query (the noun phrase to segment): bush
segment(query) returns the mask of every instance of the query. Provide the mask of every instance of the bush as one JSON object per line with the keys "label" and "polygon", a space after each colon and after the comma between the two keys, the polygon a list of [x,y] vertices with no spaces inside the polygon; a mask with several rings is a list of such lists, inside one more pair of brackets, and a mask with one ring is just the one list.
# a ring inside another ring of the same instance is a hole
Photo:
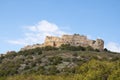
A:
{"label": "bush", "polygon": [[56,65],[62,62],[62,58],[57,56],[49,58],[48,59],[52,65]]}
{"label": "bush", "polygon": [[85,47],[79,46],[78,45],[78,50],[83,51],[85,51]]}
{"label": "bush", "polygon": [[59,73],[59,72],[55,66],[53,65],[54,66],[50,66],[49,70],[48,70],[50,75],[54,75],[58,73]]}
{"label": "bush", "polygon": [[33,50],[35,54],[40,55],[42,54],[42,49],[40,48],[36,48]]}
{"label": "bush", "polygon": [[7,52],[7,54],[3,57],[6,58],[13,59],[17,54],[15,51],[10,51],[12,52]]}
{"label": "bush", "polygon": [[46,47],[42,47],[42,50],[48,51],[53,50],[58,50],[58,48],[50,46],[44,46]]}
{"label": "bush", "polygon": [[62,44],[60,47],[61,50],[65,50],[76,51],[85,51],[85,48],[81,46],[72,46],[69,44]]}
{"label": "bush", "polygon": [[96,52],[100,52],[100,50],[96,49],[95,50]]}
{"label": "bush", "polygon": [[21,55],[27,56],[28,55],[38,55],[42,54],[42,49],[40,48],[34,48],[36,49],[31,49],[23,51],[19,51],[18,54]]}
{"label": "bush", "polygon": [[62,50],[69,50],[70,48],[70,44],[62,44],[59,48]]}
{"label": "bush", "polygon": [[94,51],[94,50],[91,46],[87,46],[89,47],[86,47],[86,51]]}
{"label": "bush", "polygon": [[109,50],[106,48],[104,48],[104,51],[107,52]]}

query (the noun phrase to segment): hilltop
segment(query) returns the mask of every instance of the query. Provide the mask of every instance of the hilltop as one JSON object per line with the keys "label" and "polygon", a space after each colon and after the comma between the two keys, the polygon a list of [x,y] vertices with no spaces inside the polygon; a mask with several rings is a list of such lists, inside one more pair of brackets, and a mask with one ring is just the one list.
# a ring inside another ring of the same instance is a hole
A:
{"label": "hilltop", "polygon": [[8,54],[1,54],[0,57],[0,80],[57,80],[55,79],[60,80],[119,80],[120,78],[119,74],[120,72],[120,54],[111,52],[105,48],[104,50],[104,42],[102,39],[90,40],[85,36],[83,35],[75,34],[73,35],[62,35],[62,37],[46,36],[46,38],[43,44],[41,44],[29,45],[23,48],[19,51],[18,52],[12,51],[6,53]]}

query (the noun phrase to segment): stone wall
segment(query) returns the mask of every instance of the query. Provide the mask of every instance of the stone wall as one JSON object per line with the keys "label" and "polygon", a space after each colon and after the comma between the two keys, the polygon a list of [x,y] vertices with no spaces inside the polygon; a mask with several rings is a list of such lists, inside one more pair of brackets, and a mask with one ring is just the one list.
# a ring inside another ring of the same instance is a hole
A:
{"label": "stone wall", "polygon": [[95,49],[103,50],[104,48],[104,41],[101,39],[93,40],[89,40],[86,36],[77,34],[73,34],[75,35],[62,35],[62,37],[47,36],[43,45],[46,46],[51,46],[58,47],[62,45],[60,44],[69,44],[73,46],[81,46],[85,47],[90,46]]}
{"label": "stone wall", "polygon": [[45,42],[42,44],[45,46],[52,46],[59,47],[62,43],[63,45],[63,42],[61,38],[59,37],[47,36],[46,37]]}
{"label": "stone wall", "polygon": [[58,47],[62,45],[63,44],[69,44],[73,46],[81,46],[85,47],[90,46],[95,49],[97,49],[101,51],[104,49],[104,41],[101,39],[93,40],[89,40],[86,36],[77,34],[73,34],[75,35],[63,35],[60,37],[48,36],[47,35],[43,44],[38,44],[30,46],[30,45],[23,48],[21,50],[31,49],[39,47],[51,46]]}
{"label": "stone wall", "polygon": [[21,48],[21,51],[32,49],[39,47],[42,47],[44,45],[42,44],[36,44],[32,45],[28,45],[23,48]]}

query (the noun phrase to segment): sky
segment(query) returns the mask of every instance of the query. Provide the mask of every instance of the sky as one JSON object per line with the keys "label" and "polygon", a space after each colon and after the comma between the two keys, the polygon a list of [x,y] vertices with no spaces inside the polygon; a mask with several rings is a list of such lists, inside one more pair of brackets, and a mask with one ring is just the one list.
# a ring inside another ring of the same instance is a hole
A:
{"label": "sky", "polygon": [[12,50],[18,51],[23,47],[26,45],[30,45],[38,43],[43,43],[45,36],[49,35],[56,36],[60,36],[63,34],[73,34],[75,33],[88,36],[89,39],[95,39],[100,38],[104,40],[105,44],[105,48],[115,52],[120,52],[120,4],[120,0],[0,0],[0,53],[5,53]]}

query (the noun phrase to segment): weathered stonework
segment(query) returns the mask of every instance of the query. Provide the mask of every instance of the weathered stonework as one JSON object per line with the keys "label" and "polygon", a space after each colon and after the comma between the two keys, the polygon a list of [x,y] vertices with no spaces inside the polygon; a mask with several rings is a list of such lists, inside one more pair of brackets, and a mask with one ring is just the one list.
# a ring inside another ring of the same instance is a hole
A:
{"label": "weathered stonework", "polygon": [[39,47],[42,47],[44,45],[40,44],[36,44],[32,45],[28,45],[23,48],[21,48],[21,51],[32,49]]}
{"label": "weathered stonework", "polygon": [[73,46],[81,46],[85,47],[90,46],[95,49],[97,49],[101,51],[104,49],[104,41],[101,39],[93,40],[89,40],[86,36],[77,34],[73,34],[75,35],[62,35],[62,37],[47,36],[46,37],[45,41],[42,45],[40,44],[35,45],[31,46],[27,46],[21,50],[32,49],[38,47],[52,46],[57,47],[61,46],[63,44],[69,44]]}

